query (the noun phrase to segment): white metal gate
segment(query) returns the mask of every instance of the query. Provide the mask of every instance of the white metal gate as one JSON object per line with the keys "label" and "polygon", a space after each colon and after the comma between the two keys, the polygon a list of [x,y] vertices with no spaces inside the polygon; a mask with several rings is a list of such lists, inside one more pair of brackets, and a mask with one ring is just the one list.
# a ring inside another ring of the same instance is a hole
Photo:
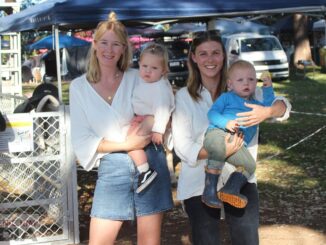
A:
{"label": "white metal gate", "polygon": [[[62,106],[58,112],[26,113],[31,118],[33,126],[33,150],[21,152],[0,152],[0,245],[7,244],[74,244],[79,242],[78,221],[78,217],[76,169],[71,152],[69,141],[69,123],[65,114],[65,108]],[[8,97],[0,94],[0,104],[1,108],[6,108]]]}

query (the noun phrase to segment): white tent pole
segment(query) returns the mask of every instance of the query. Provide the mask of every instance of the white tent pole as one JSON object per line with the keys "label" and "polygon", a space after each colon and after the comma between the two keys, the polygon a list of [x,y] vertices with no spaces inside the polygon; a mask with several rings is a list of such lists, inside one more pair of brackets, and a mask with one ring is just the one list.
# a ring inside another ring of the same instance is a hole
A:
{"label": "white tent pole", "polygon": [[61,69],[60,54],[59,37],[59,32],[57,24],[56,26],[55,24],[54,29],[55,42],[56,60],[57,74],[58,90],[59,102],[62,103],[62,92]]}

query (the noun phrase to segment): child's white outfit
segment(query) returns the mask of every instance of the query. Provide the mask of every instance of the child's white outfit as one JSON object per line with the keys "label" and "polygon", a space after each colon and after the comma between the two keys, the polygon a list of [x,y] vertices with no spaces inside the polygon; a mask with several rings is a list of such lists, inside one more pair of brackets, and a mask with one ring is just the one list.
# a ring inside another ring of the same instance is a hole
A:
{"label": "child's white outfit", "polygon": [[[152,131],[164,135],[166,128],[175,105],[174,100],[174,96],[173,92],[172,87],[167,79],[163,78],[156,82],[149,83],[140,78],[139,79],[133,92],[132,103],[133,108],[134,112],[137,116],[145,116],[150,115],[154,117],[154,123],[152,127]],[[149,163],[145,163],[137,166],[139,173],[138,182],[138,186],[135,192],[139,193],[145,189],[155,178],[158,173],[147,164]]]}
{"label": "child's white outfit", "polygon": [[139,82],[137,83],[135,88],[133,92],[132,102],[133,110],[136,115],[154,115],[154,123],[152,131],[157,133],[164,134],[168,122],[171,114],[175,107],[173,90],[171,85],[168,79],[162,78],[159,81],[152,83],[145,82],[143,79],[139,78]]}

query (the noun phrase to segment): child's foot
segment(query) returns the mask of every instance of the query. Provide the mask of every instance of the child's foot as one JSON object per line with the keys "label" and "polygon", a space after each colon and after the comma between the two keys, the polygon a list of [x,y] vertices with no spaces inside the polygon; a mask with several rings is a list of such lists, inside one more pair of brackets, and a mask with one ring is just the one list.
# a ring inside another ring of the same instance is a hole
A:
{"label": "child's foot", "polygon": [[145,172],[143,172],[139,174],[138,181],[138,186],[136,190],[136,193],[140,193],[142,191],[156,178],[157,174],[158,173],[154,170],[150,168]]}

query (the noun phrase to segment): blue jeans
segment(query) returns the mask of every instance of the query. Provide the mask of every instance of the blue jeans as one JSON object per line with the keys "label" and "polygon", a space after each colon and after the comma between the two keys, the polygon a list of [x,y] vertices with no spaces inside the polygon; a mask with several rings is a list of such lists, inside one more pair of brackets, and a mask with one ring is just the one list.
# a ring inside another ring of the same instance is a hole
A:
{"label": "blue jeans", "polygon": [[[258,192],[256,184],[247,183],[240,192],[248,198],[248,205],[243,209],[238,209],[224,203],[225,211],[225,218],[229,229],[232,245],[258,245],[259,243],[258,231],[259,223],[259,203]],[[184,200],[185,210],[188,216],[192,232],[192,239],[193,245],[220,245],[220,222],[224,222],[220,218],[220,209],[211,208],[202,203],[200,195],[186,200]]]}

